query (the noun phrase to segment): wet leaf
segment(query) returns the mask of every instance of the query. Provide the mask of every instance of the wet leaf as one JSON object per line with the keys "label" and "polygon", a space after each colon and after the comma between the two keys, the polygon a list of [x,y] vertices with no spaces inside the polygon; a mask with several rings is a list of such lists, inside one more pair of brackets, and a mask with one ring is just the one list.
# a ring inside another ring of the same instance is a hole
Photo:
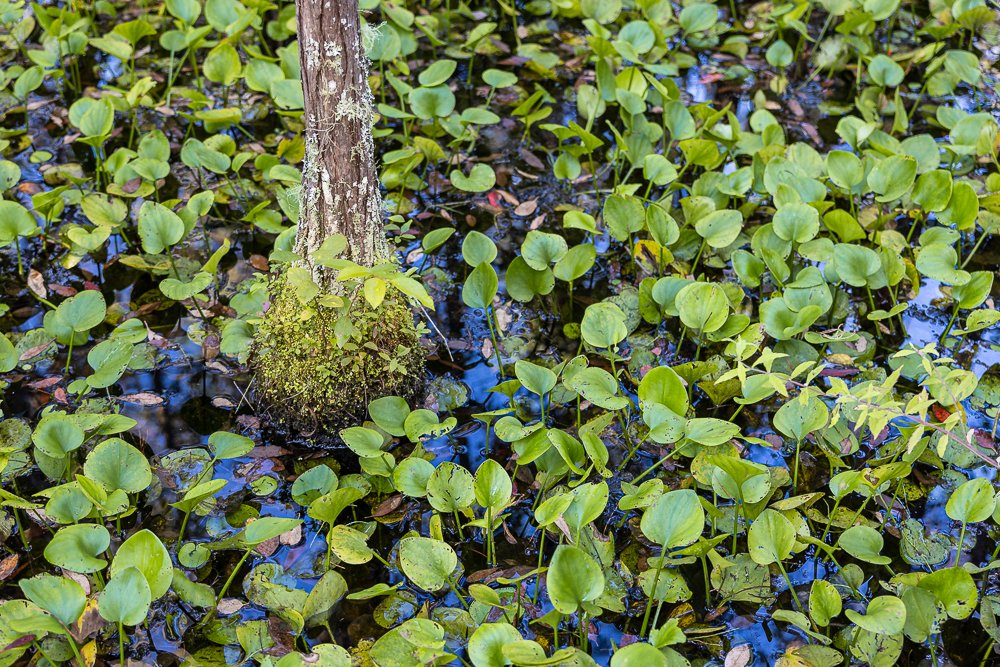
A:
{"label": "wet leaf", "polygon": [[407,537],[400,541],[399,548],[400,566],[406,576],[418,587],[429,592],[437,591],[447,585],[458,563],[457,555],[451,547],[443,542],[426,537]]}
{"label": "wet leaf", "polygon": [[145,621],[151,601],[151,592],[146,579],[140,571],[134,567],[128,567],[118,571],[110,580],[99,598],[99,608],[101,616],[110,622],[133,626],[137,625]]}

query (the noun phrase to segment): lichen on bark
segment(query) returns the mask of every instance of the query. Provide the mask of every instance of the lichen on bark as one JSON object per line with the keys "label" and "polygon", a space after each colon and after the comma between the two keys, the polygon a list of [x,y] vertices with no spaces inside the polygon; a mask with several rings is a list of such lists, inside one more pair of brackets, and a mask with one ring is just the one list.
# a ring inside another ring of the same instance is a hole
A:
{"label": "lichen on bark", "polygon": [[356,2],[300,0],[297,4],[301,69],[305,115],[305,155],[300,200],[300,217],[295,250],[320,286],[330,289],[333,279],[332,272],[312,262],[309,257],[334,233],[342,233],[349,241],[347,258],[368,267],[391,258],[382,225],[382,202],[375,163],[372,133],[373,105],[368,80],[368,63],[363,46]]}

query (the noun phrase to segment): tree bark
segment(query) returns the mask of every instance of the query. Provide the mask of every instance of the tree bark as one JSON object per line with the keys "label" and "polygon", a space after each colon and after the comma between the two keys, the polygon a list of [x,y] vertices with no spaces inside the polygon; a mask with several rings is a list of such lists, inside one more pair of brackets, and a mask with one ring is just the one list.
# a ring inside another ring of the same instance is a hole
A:
{"label": "tree bark", "polygon": [[320,286],[331,288],[334,272],[311,262],[310,257],[331,234],[340,233],[348,239],[347,257],[361,265],[372,266],[391,257],[391,252],[383,230],[383,212],[379,181],[375,165],[372,133],[373,111],[372,95],[368,83],[368,61],[362,44],[358,0],[296,0],[302,84],[304,96],[305,154],[300,199],[300,216],[294,249]]}

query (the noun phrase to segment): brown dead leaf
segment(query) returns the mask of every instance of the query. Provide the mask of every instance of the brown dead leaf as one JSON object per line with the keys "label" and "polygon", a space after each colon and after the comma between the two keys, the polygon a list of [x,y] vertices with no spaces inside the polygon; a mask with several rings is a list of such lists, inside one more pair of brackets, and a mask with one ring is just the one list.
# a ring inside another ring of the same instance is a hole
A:
{"label": "brown dead leaf", "polygon": [[508,543],[513,545],[518,543],[518,539],[511,531],[506,521],[505,520],[502,524],[503,533],[505,538]]}
{"label": "brown dead leaf", "polygon": [[512,319],[509,311],[504,307],[493,309],[496,316],[498,326],[500,331],[505,332],[508,330]]}
{"label": "brown dead leaf", "polygon": [[48,341],[41,344],[27,349],[19,356],[19,361],[25,361],[33,358],[37,356],[47,349],[51,345],[52,341]]}
{"label": "brown dead leaf", "polygon": [[498,568],[488,568],[490,569],[478,570],[473,572],[468,575],[466,579],[467,583],[478,583],[486,581],[490,577],[497,574],[501,570]]}
{"label": "brown dead leaf", "polygon": [[226,409],[231,409],[235,407],[235,403],[227,397],[221,396],[217,396],[212,399],[211,404],[215,407]]}
{"label": "brown dead leaf", "polygon": [[752,659],[752,650],[750,644],[742,644],[732,648],[727,654],[724,663],[725,667],[746,667]]}
{"label": "brown dead leaf", "polygon": [[514,214],[522,217],[526,217],[534,214],[538,206],[537,198],[522,203],[514,209]]}
{"label": "brown dead leaf", "polygon": [[822,146],[824,142],[818,133],[817,129],[813,124],[804,122],[800,124],[802,129],[817,146]]}
{"label": "brown dead leaf", "polygon": [[260,419],[252,415],[239,415],[236,419],[237,423],[242,429],[247,430],[259,429],[261,425]]}
{"label": "brown dead leaf", "polygon": [[19,562],[19,558],[17,554],[11,554],[0,561],[0,581],[5,580],[11,576],[16,569]]}
{"label": "brown dead leaf", "polygon": [[522,148],[519,152],[520,157],[531,167],[541,170],[545,168],[544,163],[534,153]]}
{"label": "brown dead leaf", "polygon": [[14,318],[22,320],[24,319],[28,319],[34,315],[40,309],[35,306],[25,306],[13,309],[10,313]]}
{"label": "brown dead leaf", "polygon": [[565,536],[568,540],[572,541],[572,536],[568,524],[564,518],[561,516],[555,520],[555,524]]}
{"label": "brown dead leaf", "polygon": [[259,271],[264,272],[269,271],[269,262],[265,256],[258,254],[254,254],[248,259],[251,266]]}
{"label": "brown dead leaf", "polygon": [[48,294],[44,278],[40,271],[34,269],[30,269],[27,280],[27,285],[30,291],[36,295],[44,299],[48,296]]}
{"label": "brown dead leaf", "polygon": [[92,636],[102,627],[107,623],[104,620],[100,615],[98,609],[98,600],[95,598],[88,601],[83,613],[77,621],[70,629],[75,638],[78,643],[85,641],[88,637]]}
{"label": "brown dead leaf", "polygon": [[149,392],[139,392],[137,393],[124,395],[118,398],[123,402],[134,403],[145,406],[150,406],[162,404],[165,400],[162,396]]}
{"label": "brown dead leaf", "polygon": [[223,598],[218,604],[216,608],[218,613],[221,615],[231,615],[241,610],[245,606],[243,602],[235,598]]}
{"label": "brown dead leaf", "polygon": [[250,451],[248,455],[252,458],[273,458],[286,455],[292,452],[277,445],[267,445],[265,446],[259,446]]}
{"label": "brown dead leaf", "polygon": [[280,545],[279,542],[279,537],[275,537],[260,543],[254,547],[254,551],[263,556],[266,557],[273,555]]}
{"label": "brown dead leaf", "polygon": [[520,206],[521,202],[512,194],[504,190],[497,190],[498,194],[509,204],[516,207]]}
{"label": "brown dead leaf", "polygon": [[89,595],[91,591],[91,587],[89,579],[85,576],[81,574],[65,570],[62,575],[66,578],[74,581],[81,585],[86,595]]}
{"label": "brown dead leaf", "polygon": [[391,496],[381,503],[373,510],[372,515],[374,517],[380,517],[390,514],[400,507],[403,501],[403,496],[400,494],[396,494]]}
{"label": "brown dead leaf", "polygon": [[973,434],[979,446],[991,450],[996,451],[996,445],[993,439],[989,433],[981,429],[972,429]]}
{"label": "brown dead leaf", "polygon": [[213,360],[205,364],[206,368],[224,374],[229,372],[229,368],[224,364],[217,360]]}
{"label": "brown dead leaf", "polygon": [[54,293],[64,297],[71,297],[77,294],[77,289],[57,283],[49,283],[48,288]]}
{"label": "brown dead leaf", "polygon": [[280,544],[288,546],[293,546],[302,540],[302,529],[301,525],[297,525],[295,528],[282,534],[278,538]]}
{"label": "brown dead leaf", "polygon": [[61,375],[52,377],[40,379],[30,383],[27,386],[40,390],[45,389],[59,383],[62,379]]}

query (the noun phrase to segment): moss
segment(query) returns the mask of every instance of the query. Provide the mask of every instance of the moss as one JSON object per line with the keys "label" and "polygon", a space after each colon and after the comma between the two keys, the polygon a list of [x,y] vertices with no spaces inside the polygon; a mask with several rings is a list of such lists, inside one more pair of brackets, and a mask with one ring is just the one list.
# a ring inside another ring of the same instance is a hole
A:
{"label": "moss", "polygon": [[305,433],[337,428],[364,418],[369,401],[389,394],[411,398],[423,385],[424,356],[413,314],[404,301],[388,298],[376,309],[359,296],[336,308],[321,304],[322,296],[306,305],[300,302],[293,289],[283,277],[277,277],[270,286],[270,304],[257,331],[249,360],[255,372],[255,393],[266,406],[266,414],[274,420]]}
{"label": "moss", "polygon": [[364,639],[359,641],[357,646],[350,649],[352,661],[352,667],[377,667],[369,654],[372,646],[374,645],[374,641],[369,639]]}

